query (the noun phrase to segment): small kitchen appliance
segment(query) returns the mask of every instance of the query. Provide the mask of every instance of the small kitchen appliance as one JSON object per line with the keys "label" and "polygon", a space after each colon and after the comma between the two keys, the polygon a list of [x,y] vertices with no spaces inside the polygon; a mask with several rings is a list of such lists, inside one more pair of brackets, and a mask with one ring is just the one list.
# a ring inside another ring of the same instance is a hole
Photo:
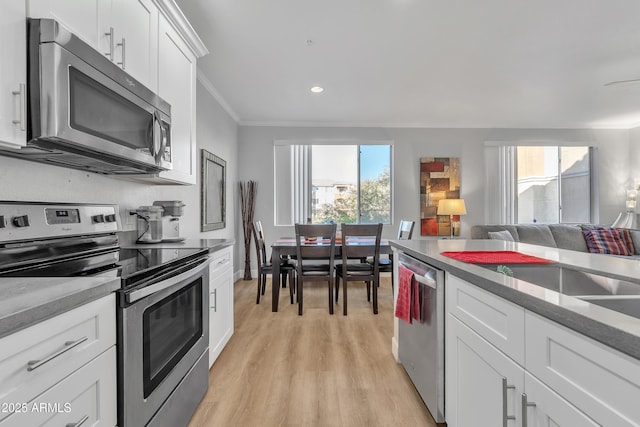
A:
{"label": "small kitchen appliance", "polygon": [[161,207],[163,210],[161,218],[161,235],[162,233],[161,242],[177,242],[185,240],[184,237],[180,237],[180,218],[184,212],[184,206],[187,206],[181,201],[156,201],[152,204],[157,207]]}
{"label": "small kitchen appliance", "polygon": [[140,206],[134,213],[137,218],[137,236],[136,243],[160,243],[163,239],[163,226],[162,217],[164,209],[160,206]]}

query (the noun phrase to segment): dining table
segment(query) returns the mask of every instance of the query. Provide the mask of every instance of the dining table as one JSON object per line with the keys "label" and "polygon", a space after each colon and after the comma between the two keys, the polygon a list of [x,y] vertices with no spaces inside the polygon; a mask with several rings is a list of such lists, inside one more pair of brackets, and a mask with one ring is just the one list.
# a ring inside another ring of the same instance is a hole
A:
{"label": "dining table", "polygon": [[[278,260],[283,256],[296,256],[296,241],[295,237],[283,237],[278,239],[271,245],[272,251],[272,260]],[[279,280],[271,281],[276,284],[272,286],[272,312],[278,312],[279,295],[280,291]],[[380,254],[391,254],[392,251],[389,239],[381,239],[380,244]],[[280,278],[280,262],[272,262],[272,278]],[[335,258],[338,259],[342,257],[342,241],[336,241],[335,246]],[[317,239],[319,240],[309,243],[302,243],[306,245],[329,245],[328,240]],[[360,239],[359,245],[366,245],[370,244],[373,248],[375,244],[374,239]]]}

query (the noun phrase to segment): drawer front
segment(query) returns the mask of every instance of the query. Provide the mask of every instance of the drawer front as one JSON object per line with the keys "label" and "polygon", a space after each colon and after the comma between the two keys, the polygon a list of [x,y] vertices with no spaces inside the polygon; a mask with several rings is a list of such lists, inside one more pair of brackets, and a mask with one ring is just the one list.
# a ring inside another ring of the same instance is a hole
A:
{"label": "drawer front", "polygon": [[113,345],[109,350],[58,383],[41,395],[23,405],[25,412],[15,412],[0,422],[0,427],[18,427],[31,426],[35,427],[72,426],[80,425],[87,426],[107,426],[112,427],[117,424],[116,371],[116,349]]}
{"label": "drawer front", "polygon": [[[116,340],[115,296],[112,294],[0,339],[0,402],[28,402],[52,386],[114,345]],[[7,412],[0,412],[0,420],[8,416]]]}
{"label": "drawer front", "polygon": [[211,279],[215,278],[232,270],[233,262],[232,251],[233,247],[230,246],[217,251],[210,255],[212,259],[212,263],[210,265],[210,277]]}
{"label": "drawer front", "polygon": [[519,364],[524,365],[524,309],[514,304],[447,273],[445,284],[446,293],[445,298],[446,310]]}
{"label": "drawer front", "polygon": [[530,312],[526,313],[526,369],[560,395],[602,425],[621,426],[640,426],[640,362],[617,351],[582,335]]}

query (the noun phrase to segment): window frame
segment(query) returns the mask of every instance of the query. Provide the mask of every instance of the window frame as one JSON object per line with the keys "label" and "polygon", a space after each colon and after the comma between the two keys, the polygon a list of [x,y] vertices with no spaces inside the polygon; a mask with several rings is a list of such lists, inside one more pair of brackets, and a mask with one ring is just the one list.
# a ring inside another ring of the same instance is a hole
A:
{"label": "window frame", "polygon": [[[389,222],[383,223],[388,226],[394,223],[394,180],[393,176],[394,164],[394,141],[382,140],[297,140],[275,140],[274,145],[274,226],[291,226],[298,222],[306,222],[312,218],[313,195],[312,174],[312,161],[313,153],[310,147],[315,146],[355,146],[357,150],[357,189],[357,207],[357,224],[361,223],[361,147],[381,145],[389,147],[389,190],[390,194],[389,215]],[[307,184],[306,195],[306,202],[299,200],[298,205],[304,206],[303,210],[295,206],[295,194],[291,191],[291,213],[290,220],[286,223],[278,222],[281,216],[278,211],[278,191],[279,187],[278,176],[284,175],[278,171],[277,146],[303,146],[309,146],[309,157],[303,157],[308,164],[303,173],[300,172],[300,166],[294,166],[297,160],[291,160],[291,168],[297,172],[289,174],[291,180],[290,187],[295,186],[294,180],[304,175],[304,180]]]}
{"label": "window frame", "polygon": [[[523,141],[518,143],[485,141],[485,168],[488,172],[485,177],[485,201],[486,205],[485,212],[489,223],[504,224],[518,224],[518,204],[517,147],[532,147],[536,146],[549,147],[556,147],[559,151],[564,147],[587,147],[589,155],[589,195],[590,199],[589,214],[589,223],[599,223],[599,199],[597,166],[598,162],[598,148],[587,142],[569,142],[563,141],[545,142]],[[574,222],[563,222],[562,215],[562,181],[561,176],[562,160],[560,152],[558,156],[560,160],[557,165],[558,179],[558,216],[560,224],[577,224]],[[489,188],[498,188],[497,194],[491,194]],[[497,206],[498,208],[492,210],[492,206]]]}

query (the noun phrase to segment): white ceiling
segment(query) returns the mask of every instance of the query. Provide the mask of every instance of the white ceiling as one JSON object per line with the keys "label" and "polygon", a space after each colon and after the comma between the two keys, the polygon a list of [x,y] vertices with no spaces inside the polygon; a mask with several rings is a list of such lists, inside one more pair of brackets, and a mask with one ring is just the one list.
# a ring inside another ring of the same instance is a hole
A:
{"label": "white ceiling", "polygon": [[[205,0],[176,0],[211,53],[199,60],[198,67],[240,124],[454,127],[562,128],[628,128],[640,125],[640,83],[603,86],[607,82],[640,78],[640,0]],[[316,84],[326,88],[323,94],[312,94],[309,89]]]}

